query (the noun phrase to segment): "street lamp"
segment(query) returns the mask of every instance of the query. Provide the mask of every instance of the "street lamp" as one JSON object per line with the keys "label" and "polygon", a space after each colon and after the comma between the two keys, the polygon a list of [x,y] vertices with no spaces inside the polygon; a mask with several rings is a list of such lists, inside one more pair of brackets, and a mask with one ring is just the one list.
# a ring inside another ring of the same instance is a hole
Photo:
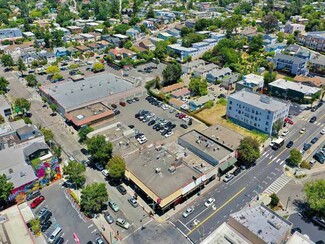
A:
{"label": "street lamp", "polygon": [[289,195],[287,200],[286,207],[286,212],[288,207],[289,202],[291,199],[291,197]]}

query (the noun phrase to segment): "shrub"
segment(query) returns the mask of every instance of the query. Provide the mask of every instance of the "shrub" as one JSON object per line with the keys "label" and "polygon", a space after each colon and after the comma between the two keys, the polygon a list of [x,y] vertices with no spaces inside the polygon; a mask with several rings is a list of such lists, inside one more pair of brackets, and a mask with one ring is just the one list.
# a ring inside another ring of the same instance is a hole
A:
{"label": "shrub", "polygon": [[211,99],[210,101],[206,102],[204,106],[205,108],[210,109],[213,107],[214,103]]}
{"label": "shrub", "polygon": [[75,193],[73,192],[70,193],[70,194],[73,198],[77,204],[79,204],[79,200]]}
{"label": "shrub", "polygon": [[279,198],[278,197],[274,192],[271,196],[270,194],[271,202],[270,203],[271,207],[274,207],[278,205],[279,203]]}
{"label": "shrub", "polygon": [[304,160],[303,162],[302,160],[302,163],[300,165],[301,168],[304,168],[310,170],[311,169],[311,165],[308,163],[310,162],[308,162]]}

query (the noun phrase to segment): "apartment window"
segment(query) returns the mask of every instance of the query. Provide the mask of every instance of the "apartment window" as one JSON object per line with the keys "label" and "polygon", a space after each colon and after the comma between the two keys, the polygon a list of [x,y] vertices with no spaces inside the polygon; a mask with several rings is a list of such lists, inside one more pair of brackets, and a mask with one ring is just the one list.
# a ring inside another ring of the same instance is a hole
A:
{"label": "apartment window", "polygon": [[233,109],[231,108],[233,107],[229,106],[229,110]]}
{"label": "apartment window", "polygon": [[265,131],[268,131],[268,129],[269,128],[265,127]]}
{"label": "apartment window", "polygon": [[267,119],[270,119],[270,117],[271,116],[267,115]]}
{"label": "apartment window", "polygon": [[266,125],[269,125],[269,122],[266,122]]}
{"label": "apartment window", "polygon": [[229,104],[232,104],[232,101],[229,101]]}

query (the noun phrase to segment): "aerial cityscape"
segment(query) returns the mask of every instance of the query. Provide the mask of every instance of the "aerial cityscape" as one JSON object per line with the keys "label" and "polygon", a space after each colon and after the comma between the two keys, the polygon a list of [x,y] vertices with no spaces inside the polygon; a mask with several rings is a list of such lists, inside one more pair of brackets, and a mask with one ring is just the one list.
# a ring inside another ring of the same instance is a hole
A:
{"label": "aerial cityscape", "polygon": [[155,0],[0,0],[0,244],[7,244],[119,244],[283,244],[325,244],[325,64],[325,2],[304,0]]}

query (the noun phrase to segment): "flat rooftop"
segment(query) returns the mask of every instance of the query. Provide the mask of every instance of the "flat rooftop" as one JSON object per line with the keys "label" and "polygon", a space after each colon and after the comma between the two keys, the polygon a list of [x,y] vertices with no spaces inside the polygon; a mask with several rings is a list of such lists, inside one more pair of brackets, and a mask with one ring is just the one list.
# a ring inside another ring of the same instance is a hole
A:
{"label": "flat rooftop", "polygon": [[244,137],[243,135],[238,133],[223,126],[219,124],[215,124],[200,132],[203,134],[207,136],[212,138],[222,144],[227,146],[228,147],[233,149],[237,149],[240,144],[240,142]]}
{"label": "flat rooftop", "polygon": [[99,74],[88,77],[81,81],[77,82],[69,81],[61,82],[49,85],[42,86],[40,89],[47,94],[57,101],[66,111],[75,109],[84,104],[85,105],[88,103],[94,103],[103,98],[116,94],[130,90],[134,87],[132,84],[126,80],[116,76],[112,74],[102,73],[104,74]]}
{"label": "flat rooftop", "polygon": [[86,136],[89,138],[91,138],[95,136],[101,135],[105,136],[106,140],[112,142],[119,141],[117,142],[121,142],[122,145],[124,143],[123,139],[128,139],[129,137],[128,135],[134,136],[134,130],[127,127],[127,126],[120,122],[116,122],[116,123],[111,124],[101,128],[99,128],[91,132]]}
{"label": "flat rooftop", "polygon": [[[152,146],[137,151],[125,157],[126,163],[126,168],[136,177],[161,199],[166,198],[179,189],[185,186],[193,181],[193,176],[198,178],[200,174],[183,162],[183,157],[178,158],[172,154],[164,147],[156,147]],[[172,174],[169,170],[173,166],[177,168]]]}
{"label": "flat rooftop", "polygon": [[253,233],[256,235],[266,243],[281,243],[283,237],[291,230],[292,223],[281,217],[271,210],[263,205],[258,205],[258,206],[245,209],[235,213],[230,214],[230,216],[242,225],[249,229]]}
{"label": "flat rooftop", "polygon": [[[265,95],[261,95],[257,93],[256,93],[245,89],[238,91],[230,95],[229,98],[231,98],[241,102],[245,104],[248,104],[263,110],[276,111],[280,110],[287,106],[288,106],[288,104],[279,100]],[[228,103],[229,105],[229,101],[228,99]]]}
{"label": "flat rooftop", "polygon": [[303,93],[306,95],[311,95],[316,93],[320,91],[322,89],[315,87],[308,86],[297,82],[294,82],[282,79],[277,79],[277,80],[270,83],[269,84],[270,86],[277,87],[283,89],[289,89]]}

